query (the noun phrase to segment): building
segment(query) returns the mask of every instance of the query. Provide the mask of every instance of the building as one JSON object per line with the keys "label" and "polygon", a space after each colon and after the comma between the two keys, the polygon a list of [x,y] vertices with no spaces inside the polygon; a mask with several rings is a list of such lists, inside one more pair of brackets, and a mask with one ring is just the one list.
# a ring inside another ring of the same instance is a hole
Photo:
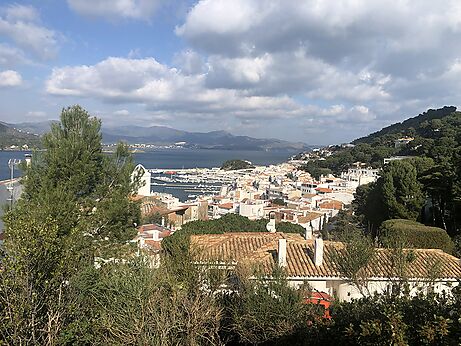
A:
{"label": "building", "polygon": [[[338,269],[334,256],[344,250],[344,244],[339,242],[324,241],[319,238],[311,240],[296,234],[272,233],[238,233],[195,235],[191,236],[191,247],[196,251],[196,264],[201,265],[208,265],[217,266],[221,269],[231,270],[240,265],[256,269],[268,276],[272,275],[273,270],[277,267],[281,267],[285,270],[289,284],[296,288],[306,283],[310,285],[314,291],[323,292],[335,297],[342,301],[349,301],[354,298],[359,298],[363,295],[355,286],[348,283]],[[461,276],[461,260],[437,249],[408,249],[403,251],[413,252],[414,260],[405,268],[410,288],[410,294],[414,295],[420,290],[438,293],[444,291],[449,293],[453,287],[457,286]],[[367,292],[372,293],[385,293],[392,289],[398,278],[396,270],[392,268],[392,250],[386,249],[376,249],[375,258],[371,264],[364,268],[365,272],[369,274],[366,284]],[[438,267],[438,271],[433,270]]]}
{"label": "building", "polygon": [[150,196],[151,194],[151,174],[143,165],[139,164],[135,167],[135,168],[131,176],[132,180],[134,180],[138,175],[140,179],[140,186],[139,186],[137,194],[143,196]]}

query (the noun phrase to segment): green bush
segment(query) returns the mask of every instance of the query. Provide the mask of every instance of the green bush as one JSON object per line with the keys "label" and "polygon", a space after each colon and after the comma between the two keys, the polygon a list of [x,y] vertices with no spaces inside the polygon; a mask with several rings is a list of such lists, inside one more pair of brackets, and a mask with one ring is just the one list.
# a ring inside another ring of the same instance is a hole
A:
{"label": "green bush", "polygon": [[426,226],[420,223],[411,220],[397,219],[391,219],[393,220],[388,220],[382,223],[379,234],[380,242],[385,243],[391,237],[397,236],[404,241],[406,246],[417,248],[434,248],[441,249],[448,253],[453,253],[454,245],[451,239],[445,230],[435,227]]}

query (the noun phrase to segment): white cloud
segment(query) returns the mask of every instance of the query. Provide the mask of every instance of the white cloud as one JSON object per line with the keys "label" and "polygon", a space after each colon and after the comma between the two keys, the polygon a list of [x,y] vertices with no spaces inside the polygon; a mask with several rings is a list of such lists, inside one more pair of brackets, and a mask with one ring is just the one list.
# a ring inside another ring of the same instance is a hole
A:
{"label": "white cloud", "polygon": [[130,112],[128,110],[124,109],[120,110],[118,110],[113,113],[114,115],[121,116],[126,116],[130,115]]}
{"label": "white cloud", "polygon": [[21,85],[23,81],[21,76],[18,72],[11,70],[8,70],[0,72],[0,87],[14,87],[19,86]]}
{"label": "white cloud", "polygon": [[38,12],[34,7],[30,6],[16,4],[12,4],[14,5],[11,5],[5,9],[6,17],[8,20],[13,21],[19,20],[30,21],[36,21],[40,18]]}
{"label": "white cloud", "polygon": [[30,52],[40,59],[45,60],[50,59],[55,57],[58,49],[57,44],[57,36],[56,32],[41,25],[37,11],[31,6],[13,5],[3,9],[3,16],[0,15],[0,34],[8,38],[17,44],[21,48]]}
{"label": "white cloud", "polygon": [[161,0],[67,0],[68,4],[72,10],[82,15],[92,17],[101,17],[112,20],[120,18],[137,19],[147,19],[151,18],[161,3]]}

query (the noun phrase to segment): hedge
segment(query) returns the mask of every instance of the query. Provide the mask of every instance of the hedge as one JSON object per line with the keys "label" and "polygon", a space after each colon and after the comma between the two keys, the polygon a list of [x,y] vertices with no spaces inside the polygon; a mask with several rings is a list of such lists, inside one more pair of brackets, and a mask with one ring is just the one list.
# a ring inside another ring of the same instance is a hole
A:
{"label": "hedge", "polygon": [[441,249],[447,253],[452,253],[454,246],[453,242],[445,230],[435,227],[426,226],[420,223],[411,220],[399,219],[391,219],[383,222],[380,228],[379,238],[382,243],[386,241],[386,238],[396,235],[401,235],[409,247],[429,249],[432,248]]}

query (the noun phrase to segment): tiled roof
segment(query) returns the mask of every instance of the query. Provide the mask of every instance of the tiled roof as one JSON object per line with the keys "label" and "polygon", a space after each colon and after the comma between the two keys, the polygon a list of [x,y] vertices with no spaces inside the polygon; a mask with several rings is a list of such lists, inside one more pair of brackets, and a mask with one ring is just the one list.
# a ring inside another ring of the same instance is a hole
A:
{"label": "tiled roof", "polygon": [[310,212],[310,213],[305,216],[299,216],[298,219],[298,223],[307,223],[323,216],[323,213]]}
{"label": "tiled roof", "polygon": [[220,204],[217,206],[222,209],[231,209],[233,208],[233,204],[231,201],[230,203],[226,203]]}
{"label": "tiled roof", "polygon": [[339,201],[333,200],[329,201],[326,201],[319,204],[319,207],[325,209],[332,209],[341,210],[343,207],[343,203]]}
{"label": "tiled roof", "polygon": [[327,188],[319,187],[315,189],[316,191],[324,193],[329,193],[333,192],[333,190],[329,188]]}
{"label": "tiled roof", "polygon": [[[195,250],[198,261],[216,261],[232,263],[245,263],[259,267],[267,273],[271,273],[273,268],[277,265],[278,240],[282,238],[287,239],[287,261],[286,274],[291,277],[341,277],[335,259],[334,253],[344,251],[344,244],[339,242],[324,241],[324,248],[323,265],[315,266],[313,259],[314,247],[314,240],[305,240],[301,235],[278,233],[241,233],[234,233],[199,235],[191,235],[191,247]],[[457,279],[461,279],[461,264],[459,259],[440,250],[434,249],[412,249],[404,251],[413,253],[414,260],[407,266],[407,277],[416,279],[429,277]],[[375,257],[370,265],[364,269],[369,277],[378,278],[386,278],[398,276],[392,270],[392,251],[387,249],[376,249]]]}

